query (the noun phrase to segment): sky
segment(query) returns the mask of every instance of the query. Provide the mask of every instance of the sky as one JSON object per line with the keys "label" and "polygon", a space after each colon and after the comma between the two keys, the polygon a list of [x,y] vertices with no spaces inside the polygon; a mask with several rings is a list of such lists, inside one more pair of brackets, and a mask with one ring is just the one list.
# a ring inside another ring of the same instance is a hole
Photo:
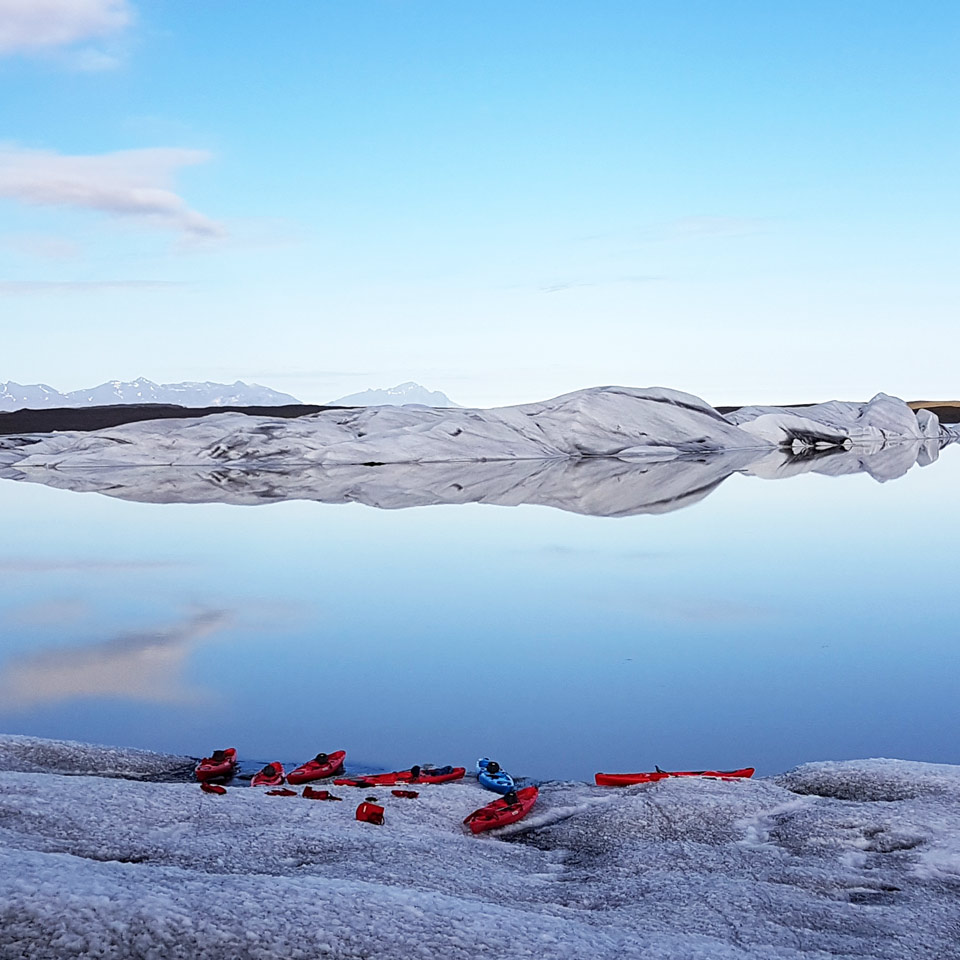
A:
{"label": "sky", "polygon": [[0,379],[73,390],[111,379],[255,381],[313,402],[412,379],[470,406],[526,402],[595,384],[669,385],[717,404],[866,398],[881,390],[910,399],[958,398],[958,213],[960,5],[934,0],[656,3],[645,0],[381,0],[249,3],[203,0],[0,0]]}

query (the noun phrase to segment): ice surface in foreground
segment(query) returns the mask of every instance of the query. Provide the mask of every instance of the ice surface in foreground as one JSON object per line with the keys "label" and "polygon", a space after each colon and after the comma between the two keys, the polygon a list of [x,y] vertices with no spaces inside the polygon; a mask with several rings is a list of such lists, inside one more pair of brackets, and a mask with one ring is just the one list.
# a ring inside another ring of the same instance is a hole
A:
{"label": "ice surface in foreground", "polygon": [[55,773],[69,775],[91,775],[139,780],[161,780],[193,773],[194,761],[186,757],[156,753],[151,751],[126,749],[68,741],[52,740],[25,736],[1,735],[0,740],[0,772]]}
{"label": "ice surface in foreground", "polygon": [[901,401],[880,394],[867,404],[827,404],[804,409],[803,416],[788,412],[740,413],[736,424],[695,396],[663,388],[602,387],[578,391],[540,403],[486,410],[388,406],[324,411],[297,420],[225,414],[190,420],[143,421],[89,433],[57,433],[14,451],[18,466],[203,465],[314,463],[327,466],[498,460],[575,459],[593,457],[662,460],[794,443],[810,445],[864,443],[876,446],[891,441],[919,441],[941,437],[936,416],[926,413],[922,421]]}
{"label": "ice surface in foreground", "polygon": [[957,957],[960,923],[960,767],[879,760],[806,765],[779,778],[752,782],[674,781],[614,791],[576,783],[545,783],[535,812],[507,837],[471,837],[459,826],[464,815],[491,798],[473,782],[421,788],[419,800],[398,799],[379,789],[387,820],[381,828],[353,820],[354,805],[368,792],[342,788],[343,804],[271,796],[244,786],[212,798],[192,784],[139,782],[33,773],[0,773],[0,957],[315,958],[548,958],[675,958],[793,960],[812,957],[935,960]]}

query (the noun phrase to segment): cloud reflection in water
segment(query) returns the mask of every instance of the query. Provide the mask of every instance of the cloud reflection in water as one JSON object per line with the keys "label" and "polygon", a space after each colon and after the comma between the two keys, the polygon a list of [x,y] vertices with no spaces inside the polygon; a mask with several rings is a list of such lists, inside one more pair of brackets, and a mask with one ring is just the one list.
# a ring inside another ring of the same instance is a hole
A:
{"label": "cloud reflection in water", "polygon": [[183,676],[185,664],[198,645],[228,625],[230,618],[225,611],[201,611],[176,624],[148,631],[124,634],[78,648],[48,648],[39,652],[15,657],[6,663],[0,676],[0,702],[9,710],[23,710],[39,705],[81,698],[120,698],[155,703],[190,703],[202,696],[202,691],[188,685]]}

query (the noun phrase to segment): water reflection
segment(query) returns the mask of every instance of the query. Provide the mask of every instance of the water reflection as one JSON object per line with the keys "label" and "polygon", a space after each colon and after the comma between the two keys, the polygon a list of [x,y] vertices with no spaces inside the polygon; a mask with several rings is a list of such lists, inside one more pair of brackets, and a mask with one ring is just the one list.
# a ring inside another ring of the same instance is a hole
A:
{"label": "water reflection", "polygon": [[[539,777],[589,777],[598,769],[737,767],[749,763],[767,774],[811,759],[880,756],[956,762],[958,625],[951,602],[960,514],[954,507],[960,457],[948,450],[931,469],[910,469],[936,458],[940,448],[904,444],[818,456],[767,451],[656,463],[591,460],[289,470],[25,470],[0,487],[0,731],[196,754],[231,743],[246,757],[303,759],[321,750],[348,748],[350,763],[400,768],[415,762],[471,762],[480,755],[496,755],[518,772]],[[462,503],[457,509],[344,509],[344,502],[391,508]],[[54,486],[105,494],[77,497]]]}
{"label": "water reflection", "polygon": [[108,639],[72,648],[51,647],[13,657],[6,661],[0,680],[0,699],[7,710],[21,710],[40,705],[81,698],[105,699],[115,697],[152,703],[183,704],[195,701],[203,693],[186,683],[183,676],[184,666],[200,645],[227,625],[230,619],[223,611],[201,611],[187,617],[181,622],[143,632],[122,634]]}
{"label": "water reflection", "polygon": [[938,440],[851,448],[734,450],[702,457],[653,462],[607,458],[327,466],[300,464],[278,466],[195,468],[164,466],[122,467],[9,467],[0,471],[0,477],[43,484],[77,492],[95,492],[126,500],[154,503],[220,503],[251,505],[290,500],[310,500],[327,503],[359,503],[389,509],[444,504],[480,503],[513,506],[532,503],[586,515],[610,517],[668,513],[700,502],[735,472],[771,479],[783,479],[810,472],[838,476],[864,472],[881,482],[902,477],[913,465],[928,465],[937,459],[941,445]]}

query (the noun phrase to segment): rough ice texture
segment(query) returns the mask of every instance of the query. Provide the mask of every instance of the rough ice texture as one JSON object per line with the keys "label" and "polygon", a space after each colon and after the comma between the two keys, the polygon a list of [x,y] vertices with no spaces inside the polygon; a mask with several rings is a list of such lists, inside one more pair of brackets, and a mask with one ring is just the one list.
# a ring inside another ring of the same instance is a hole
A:
{"label": "rough ice texture", "polygon": [[938,439],[942,431],[937,416],[927,409],[915,412],[902,400],[880,393],[867,403],[835,401],[798,408],[748,406],[728,414],[727,418],[747,431],[776,443],[809,436],[815,442],[841,442],[845,439],[856,445],[875,446],[889,441]]}
{"label": "rough ice texture", "polygon": [[615,516],[666,512],[699,501],[736,471],[774,479],[812,470],[833,475],[865,471],[881,481],[898,477],[915,464],[930,464],[951,436],[941,431],[934,415],[919,418],[903,402],[881,395],[866,404],[822,404],[804,414],[743,411],[741,428],[694,396],[660,388],[644,390],[612,387],[580,391],[542,403],[488,410],[385,407],[327,411],[293,420],[228,413],[196,419],[137,422],[94,432],[0,437],[0,476],[139,501],[257,504],[292,499],[362,503],[386,508],[476,502],[505,505],[539,504],[591,515]]}
{"label": "rough ice texture", "polygon": [[155,463],[175,465],[287,462],[334,464],[402,463],[635,456],[671,459],[680,454],[712,452],[758,445],[757,441],[696,397],[666,389],[642,390],[610,387],[580,391],[540,403],[486,410],[386,406],[327,411],[291,420],[226,413],[195,420],[146,421],[85,434],[57,433],[29,450],[23,465],[54,465],[68,458],[74,464],[134,464]]}
{"label": "rough ice texture", "polygon": [[54,469],[0,465],[0,477],[43,484],[77,492],[94,492],[131,501],[159,503],[228,503],[238,505],[259,505],[290,500],[311,500],[328,503],[359,503],[379,508],[396,509],[426,505],[480,503],[504,506],[535,504],[588,515],[611,517],[672,512],[703,500],[736,472],[768,479],[783,479],[809,472],[837,476],[864,471],[881,482],[898,478],[915,465],[925,466],[939,458],[940,441],[886,445],[877,450],[852,449],[806,450],[801,455],[777,448],[742,450],[667,461],[641,461],[606,458],[406,464],[325,466],[300,464],[251,466],[240,464],[213,467],[129,466],[97,467],[63,462]]}
{"label": "rough ice texture", "polygon": [[141,780],[168,779],[192,773],[196,761],[191,758],[154,752],[24,736],[0,735],[0,772],[53,773],[68,775],[90,775]]}
{"label": "rough ice texture", "polygon": [[79,492],[94,492],[139,502],[222,502],[241,505],[256,505],[295,499],[337,503],[358,503],[388,509],[441,504],[485,503],[506,506],[536,504],[594,516],[619,516],[668,512],[701,501],[733,473],[750,465],[757,451],[735,451],[689,460],[640,462],[606,458],[469,463],[392,464],[375,467],[358,465],[249,467],[241,464],[215,468],[151,467],[81,467],[66,463],[54,469],[0,468],[0,477],[43,484]]}
{"label": "rough ice texture", "polygon": [[249,787],[230,788],[224,797],[209,797],[193,785],[0,772],[0,958],[329,958],[333,960],[435,958],[606,958],[799,960],[819,957],[930,960],[955,958],[960,937],[960,767],[878,760],[807,765],[772,781],[672,781],[613,791],[579,783],[545,782],[533,815],[497,836],[472,837],[463,831],[461,819],[491,796],[472,781],[421,788],[418,800],[395,799],[387,790],[374,791],[387,810],[381,827],[354,821],[355,804],[370,791],[335,788],[343,804],[270,796]]}
{"label": "rough ice texture", "polygon": [[678,457],[797,443],[862,444],[876,447],[890,441],[919,441],[941,437],[936,417],[926,411],[922,421],[901,401],[880,394],[867,404],[830,403],[804,409],[804,415],[752,407],[726,418],[698,397],[665,388],[602,387],[578,391],[539,403],[485,410],[387,406],[325,411],[293,420],[228,413],[198,419],[136,422],[94,432],[54,434],[18,451],[21,466],[94,465],[218,465],[292,462],[347,465],[605,457],[670,460]]}

